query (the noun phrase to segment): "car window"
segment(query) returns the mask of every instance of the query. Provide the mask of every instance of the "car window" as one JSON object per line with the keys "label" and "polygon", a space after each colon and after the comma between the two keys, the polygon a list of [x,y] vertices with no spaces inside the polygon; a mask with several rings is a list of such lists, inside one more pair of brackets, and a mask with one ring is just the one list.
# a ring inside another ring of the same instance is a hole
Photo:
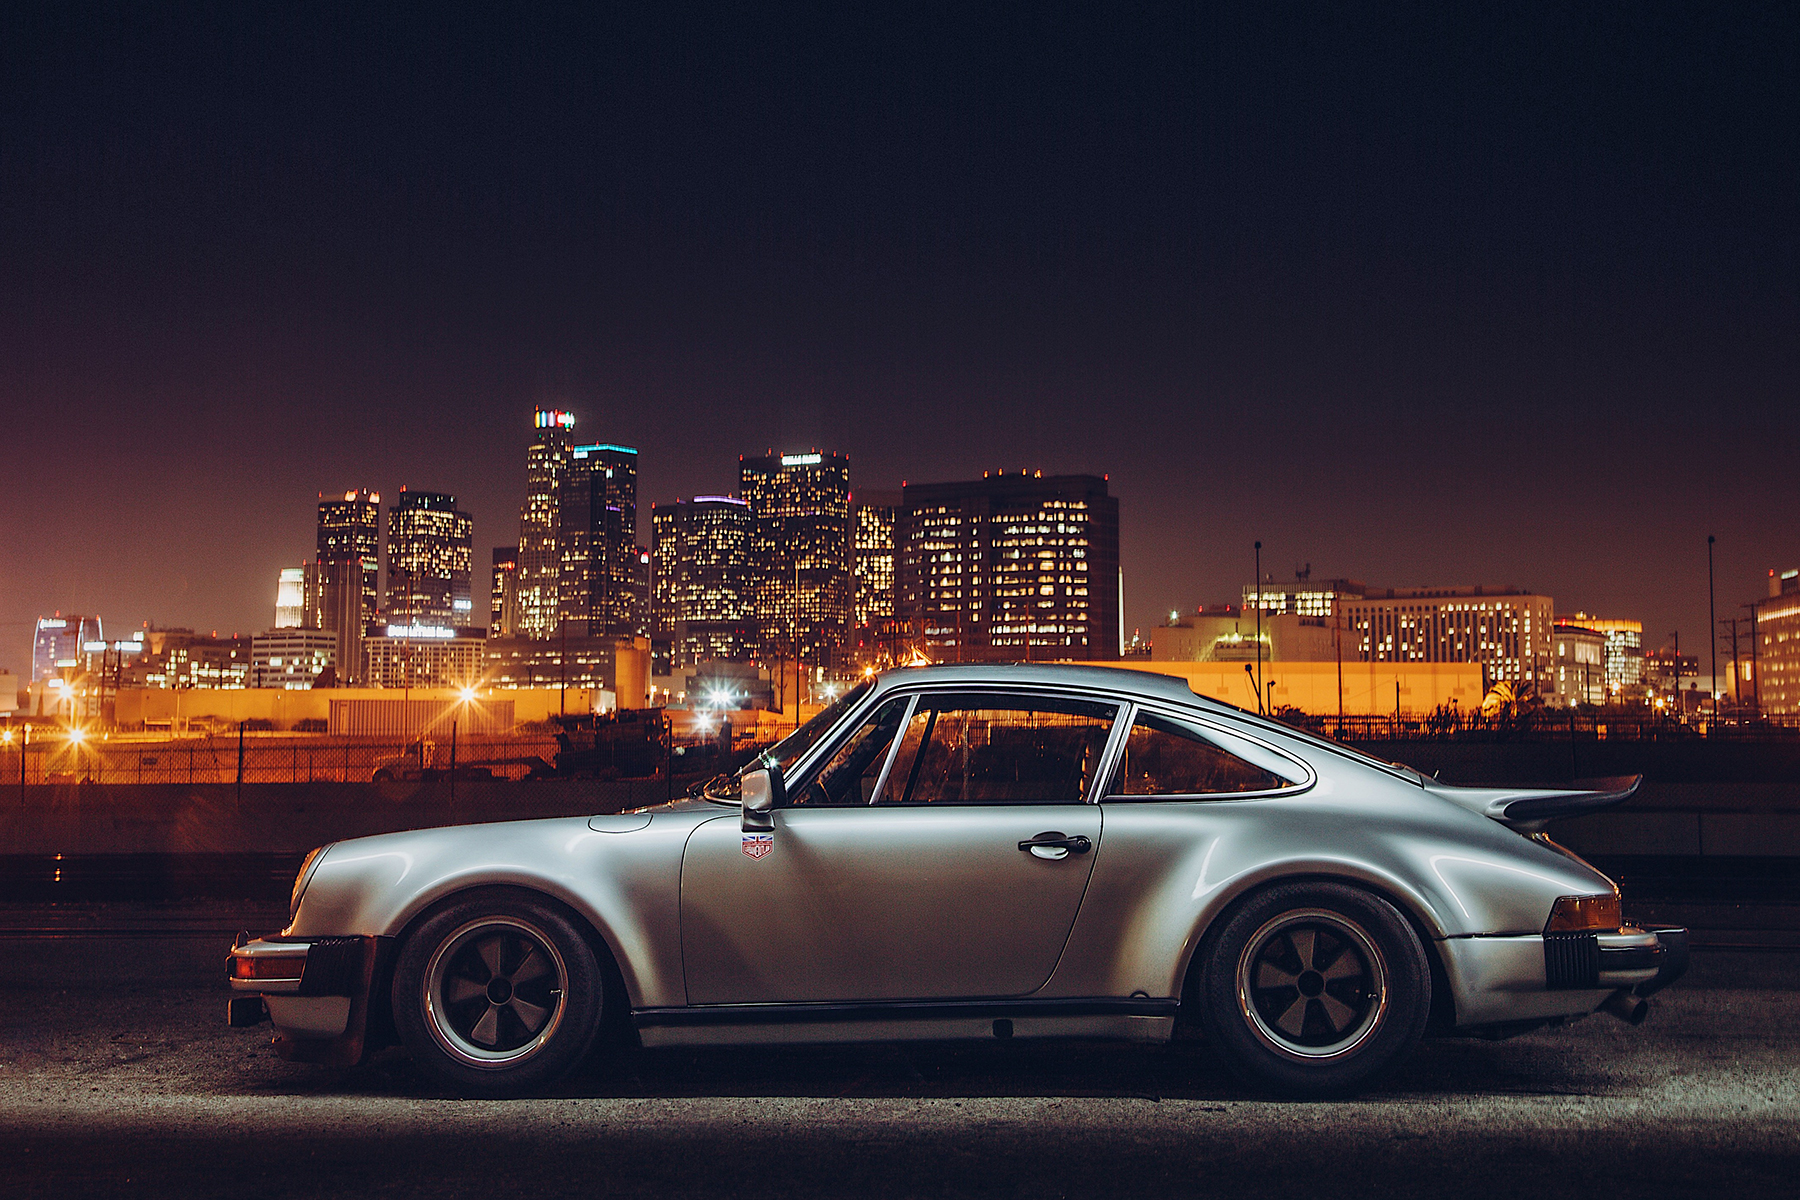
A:
{"label": "car window", "polygon": [[[1135,796],[1220,794],[1276,790],[1302,780],[1301,771],[1271,753],[1194,725],[1142,712],[1134,721],[1107,794]],[[1219,743],[1228,740],[1235,744],[1236,754]]]}
{"label": "car window", "polygon": [[821,770],[796,794],[790,794],[788,803],[798,807],[865,805],[870,803],[891,746],[905,716],[911,698],[902,696],[890,700],[861,722]]}
{"label": "car window", "polygon": [[922,697],[907,727],[878,803],[962,805],[1083,803],[1087,796],[1117,713],[1115,704],[1007,695],[952,694]]}

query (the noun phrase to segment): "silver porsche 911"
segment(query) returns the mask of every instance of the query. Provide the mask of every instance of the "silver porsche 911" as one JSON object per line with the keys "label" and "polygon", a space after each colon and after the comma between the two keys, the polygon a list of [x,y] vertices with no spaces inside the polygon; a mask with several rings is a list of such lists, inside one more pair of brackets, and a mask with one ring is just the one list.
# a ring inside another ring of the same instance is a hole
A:
{"label": "silver porsche 911", "polygon": [[1604,1010],[1636,1023],[1650,994],[1685,969],[1686,931],[1625,926],[1613,882],[1542,834],[1544,822],[1622,801],[1635,781],[1593,791],[1456,788],[1192,693],[1179,679],[1117,669],[1032,665],[901,669],[860,685],[733,778],[721,777],[683,801],[632,813],[433,829],[338,842],[313,852],[295,881],[288,929],[232,948],[233,1023],[272,1019],[284,1057],[346,1065],[393,1038],[448,1088],[469,1095],[515,1095],[545,1086],[591,1053],[603,1027],[633,1032],[646,1046],[1053,1037],[1162,1042],[1191,1027],[1242,1077],[1290,1095],[1340,1094],[1370,1084],[1428,1033],[1500,1037]]}

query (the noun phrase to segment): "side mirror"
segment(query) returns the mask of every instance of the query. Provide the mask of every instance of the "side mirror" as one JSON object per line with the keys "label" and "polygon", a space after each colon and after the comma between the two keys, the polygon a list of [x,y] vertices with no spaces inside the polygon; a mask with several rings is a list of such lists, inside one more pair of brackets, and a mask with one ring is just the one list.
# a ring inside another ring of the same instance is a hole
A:
{"label": "side mirror", "polygon": [[772,810],[784,799],[784,789],[779,766],[773,766],[745,773],[741,781],[742,830],[768,830],[773,828]]}

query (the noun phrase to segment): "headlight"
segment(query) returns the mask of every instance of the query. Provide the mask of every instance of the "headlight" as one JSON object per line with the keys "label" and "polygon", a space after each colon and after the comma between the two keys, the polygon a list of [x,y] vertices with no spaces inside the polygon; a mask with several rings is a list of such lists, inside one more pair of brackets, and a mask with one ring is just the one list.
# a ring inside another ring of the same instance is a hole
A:
{"label": "headlight", "polygon": [[1543,932],[1548,933],[1598,930],[1616,930],[1623,925],[1620,899],[1617,893],[1600,895],[1580,896],[1565,896],[1556,900]]}
{"label": "headlight", "polygon": [[313,848],[305,857],[297,874],[290,898],[289,915],[289,924],[294,921],[304,892],[312,874],[331,844]]}

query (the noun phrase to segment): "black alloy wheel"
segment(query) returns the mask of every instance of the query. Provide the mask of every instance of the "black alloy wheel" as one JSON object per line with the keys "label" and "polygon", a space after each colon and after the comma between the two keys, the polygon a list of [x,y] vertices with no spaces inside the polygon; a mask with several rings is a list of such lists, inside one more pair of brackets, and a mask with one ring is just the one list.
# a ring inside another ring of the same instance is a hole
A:
{"label": "black alloy wheel", "polygon": [[406,940],[396,962],[392,994],[394,1024],[415,1063],[458,1094],[494,1097],[518,1096],[542,1089],[578,1064],[591,1049],[605,1009],[604,975],[573,914],[549,899],[514,889],[488,889],[458,897],[435,910]]}
{"label": "black alloy wheel", "polygon": [[1196,998],[1206,1035],[1235,1073],[1256,1084],[1296,1097],[1341,1095],[1372,1084],[1401,1061],[1422,1038],[1431,1005],[1431,976],[1424,948],[1410,924],[1386,900],[1356,888],[1331,882],[1279,885],[1248,897],[1209,935],[1203,950]]}

